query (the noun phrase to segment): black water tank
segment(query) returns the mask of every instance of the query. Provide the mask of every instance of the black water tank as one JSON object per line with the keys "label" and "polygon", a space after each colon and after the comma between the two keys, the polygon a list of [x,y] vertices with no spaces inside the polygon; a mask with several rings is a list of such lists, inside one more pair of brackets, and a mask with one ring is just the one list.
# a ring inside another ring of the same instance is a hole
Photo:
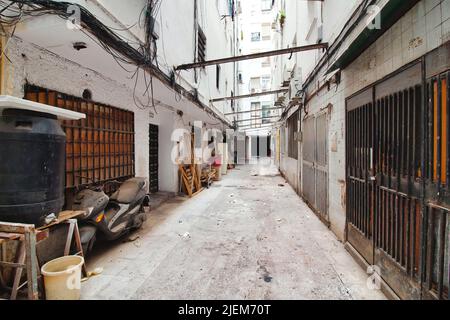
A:
{"label": "black water tank", "polygon": [[43,225],[47,216],[52,213],[57,216],[64,204],[65,147],[66,137],[56,117],[52,115],[30,111],[6,109],[0,117],[0,221],[34,224],[38,227]]}

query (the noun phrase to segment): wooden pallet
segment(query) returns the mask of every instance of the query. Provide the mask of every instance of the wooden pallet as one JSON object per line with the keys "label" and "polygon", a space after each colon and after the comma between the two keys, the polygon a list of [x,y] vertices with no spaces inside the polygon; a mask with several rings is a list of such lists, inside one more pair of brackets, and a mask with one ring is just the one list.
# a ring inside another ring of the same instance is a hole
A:
{"label": "wooden pallet", "polygon": [[201,178],[195,165],[186,165],[180,164],[179,169],[181,177],[181,182],[184,189],[186,193],[189,197],[193,197],[204,189],[201,186]]}

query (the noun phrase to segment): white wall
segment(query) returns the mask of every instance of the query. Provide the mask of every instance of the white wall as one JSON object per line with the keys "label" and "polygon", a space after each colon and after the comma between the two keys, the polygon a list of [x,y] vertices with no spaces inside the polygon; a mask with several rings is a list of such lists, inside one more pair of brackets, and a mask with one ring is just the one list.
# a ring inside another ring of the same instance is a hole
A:
{"label": "white wall", "polygon": [[[185,63],[194,62],[195,41],[194,22],[194,1],[173,0],[161,2],[161,7],[156,18],[160,26],[160,33],[157,42],[157,53],[159,67],[168,75],[173,71],[173,67]],[[117,25],[114,31],[130,41],[145,43],[146,39],[144,24],[146,16],[141,13],[147,2],[143,0],[124,1],[120,0],[76,0],[72,2],[83,5],[107,26]],[[198,0],[198,16],[199,22],[207,38],[207,59],[211,59],[230,56],[233,48],[231,18],[220,19],[222,15],[227,13],[227,0],[214,1]],[[209,101],[211,97],[230,95],[233,83],[233,69],[232,64],[222,65],[220,90],[216,89],[215,67],[211,66],[203,71],[198,72],[199,79],[197,84],[194,80],[194,71],[182,71],[176,79],[189,90],[198,89],[200,99],[205,105],[209,105]],[[229,111],[229,102],[215,103],[216,112],[224,113]]]}

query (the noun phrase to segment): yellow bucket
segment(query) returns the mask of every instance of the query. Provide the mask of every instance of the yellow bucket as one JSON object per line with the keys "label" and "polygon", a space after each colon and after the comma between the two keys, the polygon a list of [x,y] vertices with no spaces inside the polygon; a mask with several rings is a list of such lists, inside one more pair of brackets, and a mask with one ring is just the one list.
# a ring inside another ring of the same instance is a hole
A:
{"label": "yellow bucket", "polygon": [[79,300],[81,295],[81,276],[82,266],[84,263],[83,257],[79,256],[66,256],[51,261],[42,266],[41,272],[44,277],[44,282],[46,297],[47,300]]}

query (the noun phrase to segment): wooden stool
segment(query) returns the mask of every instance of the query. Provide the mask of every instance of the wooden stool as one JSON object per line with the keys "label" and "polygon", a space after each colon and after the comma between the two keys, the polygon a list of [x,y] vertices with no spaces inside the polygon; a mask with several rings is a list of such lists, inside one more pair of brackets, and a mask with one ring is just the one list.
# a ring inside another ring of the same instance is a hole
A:
{"label": "wooden stool", "polygon": [[[73,218],[86,213],[82,211],[65,211],[60,214],[58,219],[46,226],[36,229],[34,225],[8,223],[0,222],[0,244],[7,241],[20,241],[18,258],[18,262],[12,262],[0,261],[0,266],[9,267],[15,269],[13,284],[10,299],[16,301],[18,291],[26,285],[28,289],[28,300],[39,300],[39,291],[38,278],[41,278],[40,267],[37,259],[36,244],[43,240],[48,238],[50,229],[53,227],[64,223],[69,225],[69,227],[64,252],[64,256],[68,256],[74,239],[77,252],[75,254],[84,257],[78,226],[77,220]],[[21,284],[20,283],[22,276],[23,269],[26,269],[27,275],[27,281]],[[88,273],[84,262],[82,270],[85,277]],[[1,277],[0,272],[0,284],[6,288],[6,285]]]}
{"label": "wooden stool", "polygon": [[[10,262],[0,261],[0,266],[10,267],[11,268],[16,269],[10,299],[14,301],[17,297],[18,290],[27,285],[28,289],[28,300],[39,300],[38,281],[38,274],[39,268],[36,253],[37,234],[34,225],[16,224],[0,222],[0,244],[6,241],[20,241],[19,250],[19,257],[17,262]],[[27,281],[22,284],[20,282],[22,275],[23,269],[26,269],[27,277]]]}

